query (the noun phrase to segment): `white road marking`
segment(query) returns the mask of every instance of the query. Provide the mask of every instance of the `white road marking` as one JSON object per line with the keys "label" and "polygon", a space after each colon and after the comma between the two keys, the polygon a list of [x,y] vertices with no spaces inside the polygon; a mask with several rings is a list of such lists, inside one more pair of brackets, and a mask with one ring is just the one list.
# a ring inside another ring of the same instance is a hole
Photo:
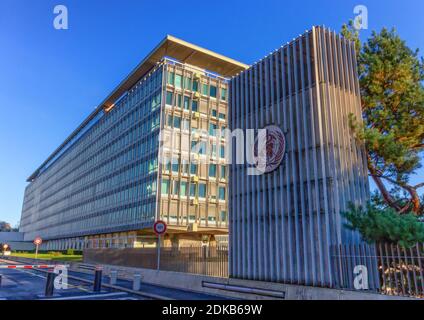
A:
{"label": "white road marking", "polygon": [[92,295],[78,296],[62,297],[58,298],[46,299],[44,300],[67,300],[84,299],[88,299],[99,298],[110,297],[115,296],[113,297],[119,296],[128,295],[127,293],[123,292],[119,292],[115,293],[111,293],[103,294]]}
{"label": "white road marking", "polygon": [[[46,279],[47,278],[41,275],[36,274],[26,270],[18,269],[14,269],[17,270],[18,270],[24,273],[30,274],[30,275],[44,279]],[[73,288],[75,288],[85,292],[91,292],[91,291],[80,286],[76,286],[71,284],[68,282],[68,287]]]}

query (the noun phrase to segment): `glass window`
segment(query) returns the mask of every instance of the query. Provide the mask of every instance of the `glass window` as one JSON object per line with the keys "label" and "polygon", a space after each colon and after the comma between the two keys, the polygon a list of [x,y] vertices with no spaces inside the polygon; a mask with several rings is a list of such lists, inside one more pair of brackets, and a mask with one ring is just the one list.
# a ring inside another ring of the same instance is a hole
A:
{"label": "glass window", "polygon": [[173,115],[169,114],[167,116],[167,125],[170,127],[172,127],[173,122],[172,120],[172,116]]}
{"label": "glass window", "polygon": [[167,80],[168,84],[173,85],[174,85],[174,72],[168,72],[168,76]]}
{"label": "glass window", "polygon": [[206,84],[202,84],[202,94],[204,95],[208,95],[208,85]]}
{"label": "glass window", "polygon": [[211,155],[214,159],[216,157],[217,153],[217,146],[214,142],[212,145],[211,151]]}
{"label": "glass window", "polygon": [[221,158],[225,158],[225,146],[221,146],[220,149],[220,156]]}
{"label": "glass window", "polygon": [[199,186],[199,197],[202,198],[206,198],[206,184],[200,183]]}
{"label": "glass window", "polygon": [[217,131],[217,125],[212,123],[210,123],[209,126],[209,135],[214,136],[218,135],[217,134],[216,129]]}
{"label": "glass window", "polygon": [[227,89],[225,88],[221,88],[221,99],[225,101],[226,100],[228,99],[226,97],[227,93]]}
{"label": "glass window", "polygon": [[178,195],[179,193],[179,189],[180,185],[179,181],[174,180],[173,183],[173,195]]}
{"label": "glass window", "polygon": [[188,171],[189,165],[187,160],[182,160],[181,168],[182,172],[182,174],[188,174]]}
{"label": "glass window", "polygon": [[198,110],[198,101],[193,100],[192,103],[192,110],[193,112],[197,112]]}
{"label": "glass window", "polygon": [[220,214],[220,220],[224,222],[228,221],[227,220],[227,215],[226,211],[221,211]]}
{"label": "glass window", "polygon": [[216,98],[217,94],[217,87],[212,85],[210,87],[210,96]]}
{"label": "glass window", "polygon": [[162,194],[168,194],[169,192],[169,180],[162,180],[161,191]]}
{"label": "glass window", "polygon": [[189,99],[190,101],[189,97],[185,96],[184,97],[184,109],[188,110],[189,108]]}
{"label": "glass window", "polygon": [[192,91],[196,91],[197,93],[198,89],[198,82],[197,80],[193,80],[192,85]]}
{"label": "glass window", "polygon": [[173,125],[174,123],[174,128],[180,128],[181,126],[181,118],[177,116],[174,116],[174,121]]}
{"label": "glass window", "polygon": [[184,78],[184,88],[189,90],[193,89],[192,88],[191,78],[185,77]]}
{"label": "glass window", "polygon": [[223,113],[219,113],[219,119],[223,119],[224,121],[226,119],[226,115]]}
{"label": "glass window", "polygon": [[226,167],[225,166],[221,166],[221,176],[222,180],[224,178],[226,178]]}
{"label": "glass window", "polygon": [[219,187],[219,200],[225,200],[225,187]]}
{"label": "glass window", "polygon": [[191,197],[195,197],[196,195],[196,184],[191,184],[190,187],[190,195]]}
{"label": "glass window", "polygon": [[217,110],[216,109],[212,109],[212,115],[213,117],[217,117]]}
{"label": "glass window", "polygon": [[182,98],[181,94],[178,94],[177,97],[177,106],[181,108],[182,102]]}
{"label": "glass window", "polygon": [[173,159],[172,162],[172,171],[176,173],[180,172],[179,171],[179,164],[178,159]]}
{"label": "glass window", "polygon": [[186,196],[187,194],[187,182],[183,181],[181,181],[180,188],[180,196]]}
{"label": "glass window", "polygon": [[209,177],[216,177],[216,168],[217,170],[216,166],[217,168],[216,164],[210,164],[209,167]]}
{"label": "glass window", "polygon": [[189,120],[187,119],[183,119],[182,122],[182,129],[185,130],[189,130],[190,124]]}
{"label": "glass window", "polygon": [[190,169],[190,173],[194,175],[198,174],[197,173],[197,168],[198,168],[197,164],[191,163]]}
{"label": "glass window", "polygon": [[176,74],[175,77],[175,87],[177,88],[181,88],[182,86],[182,76],[178,74]]}
{"label": "glass window", "polygon": [[167,91],[166,98],[166,104],[171,105],[172,105],[173,99],[173,93],[169,91]]}

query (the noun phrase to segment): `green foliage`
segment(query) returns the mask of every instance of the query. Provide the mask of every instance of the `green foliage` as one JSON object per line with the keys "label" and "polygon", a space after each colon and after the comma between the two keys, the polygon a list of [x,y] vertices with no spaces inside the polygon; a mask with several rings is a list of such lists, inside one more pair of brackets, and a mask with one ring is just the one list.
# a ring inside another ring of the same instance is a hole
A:
{"label": "green foliage", "polygon": [[[393,186],[401,187],[408,191],[414,206],[414,213],[418,215],[419,207],[419,199],[415,191],[419,186],[408,186],[410,176],[415,173],[417,169],[421,167],[420,154],[424,149],[424,60],[418,57],[418,50],[412,51],[399,36],[394,29],[390,30],[383,28],[380,33],[374,31],[369,39],[361,46],[359,35],[351,23],[342,27],[342,34],[348,39],[355,41],[357,49],[358,67],[361,95],[362,115],[363,121],[356,119],[354,115],[350,115],[350,124],[358,139],[364,141],[368,152],[368,168],[374,179],[380,179]],[[377,185],[384,196],[384,200],[397,210],[401,206],[396,206],[387,195],[384,185]]]}
{"label": "green foliage", "polygon": [[47,253],[49,254],[48,255],[54,256],[58,256],[63,255],[59,252],[51,251]]}
{"label": "green foliage", "polygon": [[67,255],[75,255],[75,253],[74,249],[67,249],[66,254]]}
{"label": "green foliage", "polygon": [[388,208],[382,209],[370,203],[369,203],[365,209],[361,207],[356,207],[350,204],[350,211],[343,213],[348,222],[345,226],[350,229],[359,231],[366,242],[383,242],[397,244],[403,247],[407,248],[411,247],[418,242],[424,242],[424,223],[419,221],[417,217],[411,213],[404,215],[397,214],[395,210]]}

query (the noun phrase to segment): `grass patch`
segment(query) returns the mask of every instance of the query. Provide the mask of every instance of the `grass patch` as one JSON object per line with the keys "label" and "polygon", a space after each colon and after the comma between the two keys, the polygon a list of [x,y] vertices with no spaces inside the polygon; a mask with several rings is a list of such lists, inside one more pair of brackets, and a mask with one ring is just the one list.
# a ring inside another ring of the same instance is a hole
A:
{"label": "grass patch", "polygon": [[[54,253],[39,253],[37,258],[41,260],[63,261],[82,262],[82,255],[70,255]],[[17,257],[35,259],[35,253],[12,253],[11,256],[13,257]]]}

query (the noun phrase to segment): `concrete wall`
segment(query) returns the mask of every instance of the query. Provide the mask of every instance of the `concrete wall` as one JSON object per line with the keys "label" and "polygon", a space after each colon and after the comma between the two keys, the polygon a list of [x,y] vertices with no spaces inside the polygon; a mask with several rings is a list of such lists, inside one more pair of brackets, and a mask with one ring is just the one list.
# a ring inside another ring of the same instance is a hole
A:
{"label": "concrete wall", "polygon": [[[413,299],[409,298],[388,296],[379,294],[356,291],[348,291],[324,288],[312,287],[246,280],[214,277],[184,273],[164,271],[160,271],[148,269],[129,268],[106,265],[103,266],[104,274],[109,274],[111,270],[117,270],[120,277],[132,280],[135,273],[141,273],[142,282],[168,287],[233,298],[251,300],[268,300],[272,299],[293,300],[386,300]],[[237,292],[229,290],[223,290],[205,287],[205,283],[217,284],[231,286],[260,290],[272,291],[273,296],[261,294],[253,294]],[[79,264],[73,264],[70,268],[78,268]],[[280,295],[285,298],[276,298]],[[82,269],[78,271],[87,271]]]}

